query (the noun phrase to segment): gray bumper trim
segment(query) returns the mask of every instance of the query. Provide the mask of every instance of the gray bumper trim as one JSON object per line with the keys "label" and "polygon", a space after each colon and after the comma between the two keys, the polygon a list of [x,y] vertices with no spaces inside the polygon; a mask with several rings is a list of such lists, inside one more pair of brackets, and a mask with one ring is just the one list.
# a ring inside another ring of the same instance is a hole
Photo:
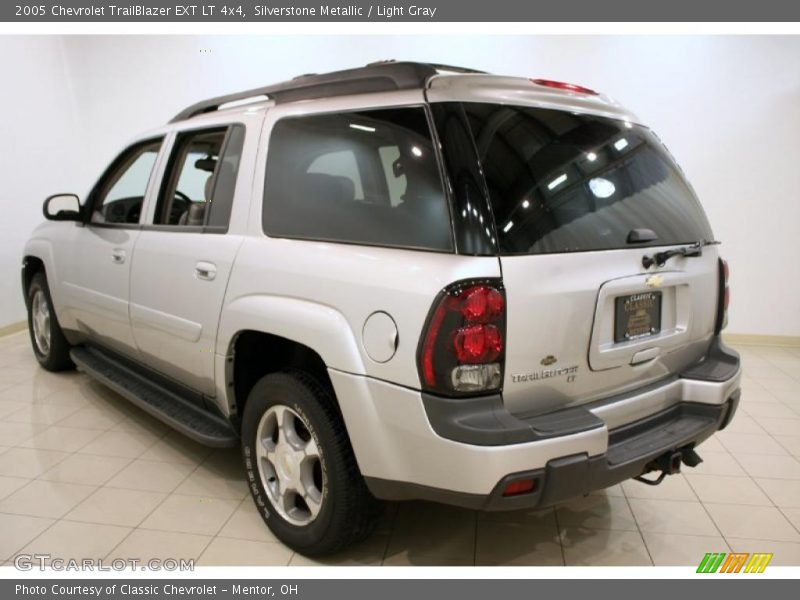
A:
{"label": "gray bumper trim", "polygon": [[[512,414],[505,408],[501,394],[494,394],[469,398],[448,398],[422,393],[422,400],[429,421],[436,434],[448,440],[482,446],[498,446],[533,442],[575,434],[613,425],[603,418],[605,412],[616,404],[630,399],[630,393],[617,397],[606,398],[597,402],[530,417]],[[739,371],[739,355],[725,346],[716,336],[703,359],[680,374],[670,379],[667,383],[683,380],[714,384],[732,380]],[[666,385],[663,381],[643,387],[638,393]],[[727,400],[727,396],[717,399],[716,404]],[[690,395],[684,399],[691,401],[697,399]]]}
{"label": "gray bumper trim", "polygon": [[422,398],[426,413],[433,429],[441,437],[455,441],[484,446],[496,446],[531,442],[570,435],[603,427],[605,423],[584,407],[571,408],[529,418],[512,415],[504,406],[502,396],[497,394],[472,398],[444,398],[423,393]]}

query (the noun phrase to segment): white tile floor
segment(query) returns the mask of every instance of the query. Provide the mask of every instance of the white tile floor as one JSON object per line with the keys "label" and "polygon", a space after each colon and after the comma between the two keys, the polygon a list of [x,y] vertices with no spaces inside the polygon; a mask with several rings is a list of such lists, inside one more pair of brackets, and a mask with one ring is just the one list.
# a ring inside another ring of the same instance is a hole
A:
{"label": "white tile floor", "polygon": [[[213,451],[189,441],[80,373],[52,375],[40,369],[33,359],[25,332],[0,339],[0,564],[21,552],[47,553],[62,558],[195,558],[199,564],[265,565],[314,564],[275,541],[251,505],[237,450]],[[707,551],[774,552],[773,564],[800,565],[800,348],[739,347],[745,366],[744,395],[740,411],[730,427],[700,447],[705,463],[654,488],[634,481],[543,511],[486,514],[425,503],[390,505],[379,531],[363,544],[326,561],[333,564],[442,565],[696,565]]]}

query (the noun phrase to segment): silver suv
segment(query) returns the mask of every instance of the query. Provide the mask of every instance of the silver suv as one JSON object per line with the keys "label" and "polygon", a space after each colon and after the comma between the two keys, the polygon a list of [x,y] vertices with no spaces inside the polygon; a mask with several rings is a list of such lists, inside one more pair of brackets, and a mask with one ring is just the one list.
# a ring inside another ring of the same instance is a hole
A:
{"label": "silver suv", "polygon": [[370,534],[382,500],[425,499],[488,511],[547,506],[634,477],[650,484],[700,460],[695,447],[731,420],[740,396],[740,359],[720,341],[728,303],[727,270],[697,198],[665,147],[633,114],[593,90],[553,81],[513,78],[430,64],[387,62],[329,74],[300,76],[292,81],[201,102],[182,111],[169,124],[137,138],[112,162],[82,204],[75,195],[57,195],[44,202],[46,218],[26,245],[21,276],[35,355],[45,369],[56,371],[76,366],[190,437],[212,446],[241,445],[251,493],[268,527],[287,545],[305,554],[331,553]]}

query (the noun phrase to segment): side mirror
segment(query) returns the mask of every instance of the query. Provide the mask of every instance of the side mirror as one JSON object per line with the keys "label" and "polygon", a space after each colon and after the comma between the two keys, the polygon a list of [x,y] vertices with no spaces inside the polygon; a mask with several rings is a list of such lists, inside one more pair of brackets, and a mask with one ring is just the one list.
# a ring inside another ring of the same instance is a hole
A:
{"label": "side mirror", "polygon": [[80,201],[77,195],[73,194],[57,194],[47,198],[44,203],[43,208],[43,213],[46,219],[58,221],[77,221],[81,219],[81,210]]}

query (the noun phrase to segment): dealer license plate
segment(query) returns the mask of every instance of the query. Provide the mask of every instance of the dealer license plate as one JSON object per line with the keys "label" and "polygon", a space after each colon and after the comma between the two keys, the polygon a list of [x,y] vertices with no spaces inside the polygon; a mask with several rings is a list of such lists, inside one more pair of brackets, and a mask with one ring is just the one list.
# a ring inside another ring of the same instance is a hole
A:
{"label": "dealer license plate", "polygon": [[661,329],[661,310],[662,292],[644,292],[615,298],[615,342],[624,342],[643,338],[659,333]]}

